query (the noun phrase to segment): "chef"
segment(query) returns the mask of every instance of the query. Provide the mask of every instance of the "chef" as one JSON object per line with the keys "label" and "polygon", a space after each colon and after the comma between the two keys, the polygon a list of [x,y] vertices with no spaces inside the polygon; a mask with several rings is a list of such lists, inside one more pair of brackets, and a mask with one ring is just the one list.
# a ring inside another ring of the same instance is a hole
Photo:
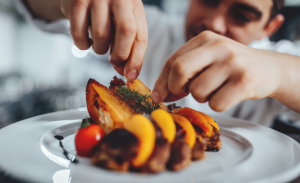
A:
{"label": "chef", "polygon": [[298,92],[300,88],[300,58],[291,54],[298,55],[299,51],[289,43],[285,44],[289,54],[284,54],[272,51],[279,51],[279,46],[270,42],[268,38],[280,27],[285,19],[279,12],[285,0],[190,0],[190,4],[185,21],[169,19],[167,15],[155,8],[143,6],[142,0],[15,0],[17,8],[27,21],[41,29],[48,32],[65,34],[72,37],[75,45],[82,50],[93,49],[95,53],[106,57],[110,56],[110,61],[115,70],[129,80],[133,80],[139,77],[149,88],[153,88],[152,97],[155,102],[170,102],[177,101],[176,103],[182,106],[187,106],[205,112],[221,112],[225,114],[269,126],[276,115],[285,110],[300,112],[300,96]]}

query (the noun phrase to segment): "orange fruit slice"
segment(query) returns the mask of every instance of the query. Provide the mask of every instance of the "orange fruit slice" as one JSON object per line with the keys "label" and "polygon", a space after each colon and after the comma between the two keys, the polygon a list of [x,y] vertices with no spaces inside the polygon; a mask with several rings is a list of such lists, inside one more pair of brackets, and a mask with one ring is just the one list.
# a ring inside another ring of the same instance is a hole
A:
{"label": "orange fruit slice", "polygon": [[214,120],[213,118],[212,118],[208,115],[202,112],[199,112],[206,120],[209,124],[213,126],[217,129],[219,130],[219,126],[218,125]]}
{"label": "orange fruit slice", "polygon": [[137,137],[138,141],[139,141],[138,150],[137,154],[135,158],[133,158],[131,162],[133,166],[137,168],[143,166],[147,161],[152,154],[153,151],[155,146],[155,141],[156,137],[155,133],[155,129],[151,121],[146,117],[140,114],[136,114],[123,122],[123,127]]}
{"label": "orange fruit slice", "polygon": [[163,137],[168,140],[169,143],[171,143],[174,141],[176,134],[176,126],[172,117],[169,113],[162,109],[156,109],[158,110],[154,110],[151,114],[151,116],[155,121],[162,131]]}
{"label": "orange fruit slice", "polygon": [[187,107],[183,107],[185,108],[174,109],[172,112],[175,114],[178,114],[185,117],[192,123],[200,127],[207,135],[207,136],[211,137],[213,133],[213,128],[201,114],[197,111]]}
{"label": "orange fruit slice", "polygon": [[191,149],[192,149],[196,141],[196,133],[194,128],[188,119],[180,115],[176,114],[171,114],[171,115],[176,123],[183,128],[184,131],[186,132],[184,138],[187,143]]}

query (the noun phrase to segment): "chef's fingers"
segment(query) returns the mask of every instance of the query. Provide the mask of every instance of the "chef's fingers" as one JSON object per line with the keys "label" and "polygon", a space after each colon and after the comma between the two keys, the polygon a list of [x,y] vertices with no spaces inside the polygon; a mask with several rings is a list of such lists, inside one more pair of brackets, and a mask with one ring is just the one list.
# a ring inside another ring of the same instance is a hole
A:
{"label": "chef's fingers", "polygon": [[189,92],[188,84],[194,80],[196,76],[197,77],[205,72],[206,69],[213,64],[220,62],[229,57],[229,55],[225,49],[222,49],[222,45],[218,44],[212,44],[208,45],[205,45],[201,47],[195,49],[187,53],[182,55],[173,61],[170,72],[168,80],[168,91],[178,96],[187,95]]}
{"label": "chef's fingers", "polygon": [[173,102],[181,99],[187,96],[188,95],[180,95],[182,96],[175,95],[169,92],[167,96],[164,100],[163,102]]}
{"label": "chef's fingers", "polygon": [[95,53],[100,54],[104,54],[108,51],[111,37],[111,23],[110,16],[109,5],[107,1],[93,1],[93,2],[90,7],[91,7],[91,17],[92,29],[92,33],[91,33],[93,41],[93,45],[92,45],[95,52]]}
{"label": "chef's fingers", "polygon": [[251,88],[249,88],[250,86],[248,82],[248,81],[252,79],[243,76],[242,72],[241,74],[236,74],[230,77],[230,79],[220,88],[210,97],[209,102],[210,107],[214,110],[218,112],[221,112],[229,109],[238,103],[248,98],[251,98],[250,93]]}
{"label": "chef's fingers", "polygon": [[[169,73],[174,62],[180,57],[184,59],[185,58],[181,56],[190,52],[195,49],[198,49],[205,46],[213,43],[218,37],[219,36],[214,33],[209,31],[206,31],[202,32],[202,33],[190,40],[175,52],[167,61],[165,65],[162,70],[161,74],[157,80],[153,89],[152,98],[154,102],[159,103],[165,100],[170,91],[168,87]],[[173,95],[178,96],[182,96],[186,95],[186,92],[175,92],[177,93],[173,93]],[[183,90],[187,91],[187,87],[186,86]],[[185,62],[187,63],[190,61],[188,60]],[[187,72],[191,72],[189,71],[187,70]],[[174,97],[171,98],[174,99]]]}
{"label": "chef's fingers", "polygon": [[[178,98],[181,98],[177,96],[179,95],[170,92],[169,88],[169,84],[170,74],[173,66],[174,58],[177,58],[177,56],[175,56],[177,52],[169,58],[163,68],[156,82],[152,91],[152,98],[153,102],[158,103],[165,101],[165,102],[170,101],[168,102],[174,101]],[[184,93],[178,96],[186,95]],[[166,97],[169,96],[168,98]]]}
{"label": "chef's fingers", "polygon": [[111,63],[113,67],[120,75],[124,75],[124,70],[126,62],[112,62],[111,60],[110,64]]}
{"label": "chef's fingers", "polygon": [[[113,67],[120,75],[124,75],[124,69],[126,62],[115,62],[110,59],[109,59],[111,64]],[[110,57],[114,46],[115,32],[115,19],[116,18],[112,17],[111,22],[111,40],[109,48],[110,46]]]}
{"label": "chef's fingers", "polygon": [[230,64],[226,63],[215,63],[209,67],[201,73],[201,74],[191,81],[188,88],[195,100],[196,100],[201,103],[205,103],[208,99],[217,89],[221,87],[231,74],[232,70],[233,70]]}
{"label": "chef's fingers", "polygon": [[168,82],[169,74],[171,67],[171,62],[168,60],[164,66],[157,80],[152,91],[152,98],[153,102],[158,103],[162,102],[166,98],[169,93],[168,86]]}
{"label": "chef's fingers", "polygon": [[135,6],[133,11],[134,15],[137,25],[137,31],[133,45],[130,56],[125,66],[125,71],[124,69],[125,76],[127,80],[131,81],[137,78],[139,74],[142,67],[143,62],[147,47],[148,41],[148,31],[145,13],[144,10],[142,1],[137,1],[136,6]]}
{"label": "chef's fingers", "polygon": [[137,29],[136,21],[133,14],[133,9],[132,4],[125,1],[116,1],[112,3],[112,10],[115,20],[115,27],[116,31],[114,39],[114,42],[111,55],[111,62],[123,62],[128,60],[136,35]]}
{"label": "chef's fingers", "polygon": [[169,93],[168,85],[169,73],[170,73],[173,61],[181,54],[182,54],[191,49],[189,45],[186,45],[189,43],[187,43],[184,45],[178,50],[168,59],[163,68],[156,82],[152,91],[152,98],[153,102],[158,103],[163,102],[169,94],[168,100],[169,99],[171,101],[175,101],[176,97],[177,98],[175,94]]}
{"label": "chef's fingers", "polygon": [[203,46],[206,45],[214,43],[215,41],[216,40],[220,38],[220,35],[217,34],[210,31],[204,31],[198,35],[190,40],[176,51],[168,60],[174,60],[181,56],[182,55],[187,53],[195,49]]}
{"label": "chef's fingers", "polygon": [[71,1],[70,8],[71,6],[69,19],[70,21],[70,27],[72,38],[73,36],[74,43],[78,48],[82,50],[86,50],[92,45],[92,41],[89,37],[88,30],[88,6],[89,6],[85,1],[79,0],[75,0],[77,1]]}
{"label": "chef's fingers", "polygon": [[191,80],[190,84],[188,84],[188,92],[182,95],[176,95],[170,92],[169,92],[167,96],[164,100],[163,102],[173,102],[181,99],[185,97],[190,93],[191,93],[194,98],[199,102],[202,103],[206,102],[209,96],[213,94],[214,90],[215,91],[227,80],[231,73],[231,68],[226,64],[217,63],[213,65],[204,70],[201,74],[197,74],[195,78]]}

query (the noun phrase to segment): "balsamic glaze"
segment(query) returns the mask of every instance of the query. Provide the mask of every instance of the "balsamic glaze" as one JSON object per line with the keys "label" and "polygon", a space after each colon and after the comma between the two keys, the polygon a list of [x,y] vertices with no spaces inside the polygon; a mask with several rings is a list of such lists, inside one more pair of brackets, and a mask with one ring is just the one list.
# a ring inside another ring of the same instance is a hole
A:
{"label": "balsamic glaze", "polygon": [[65,138],[63,136],[59,135],[55,135],[54,137],[58,140],[63,140]]}
{"label": "balsamic glaze", "polygon": [[60,141],[64,139],[64,137],[60,135],[55,135],[54,138],[57,138],[55,139],[59,140],[59,144],[62,149],[63,149],[63,153],[67,159],[76,164],[77,162],[78,164],[78,160],[75,158],[76,157],[70,154],[69,153],[64,147],[62,142]]}

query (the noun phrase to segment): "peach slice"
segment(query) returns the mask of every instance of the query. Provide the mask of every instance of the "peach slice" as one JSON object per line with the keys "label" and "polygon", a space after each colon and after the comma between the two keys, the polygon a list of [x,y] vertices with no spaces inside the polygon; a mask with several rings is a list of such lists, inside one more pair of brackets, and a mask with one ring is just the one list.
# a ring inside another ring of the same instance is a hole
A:
{"label": "peach slice", "polygon": [[180,115],[176,114],[171,114],[172,117],[177,124],[183,128],[183,129],[186,133],[184,137],[184,138],[191,149],[192,149],[195,143],[196,139],[196,134],[195,130],[190,121],[186,118]]}
{"label": "peach slice", "polygon": [[[135,90],[140,92],[140,93],[144,95],[149,94],[151,94],[151,90],[144,85],[141,80],[137,79],[132,81],[127,81],[126,86],[128,88],[131,90]],[[166,107],[164,103],[160,103],[160,109],[162,109],[166,111],[169,111],[168,107],[167,106]]]}
{"label": "peach slice", "polygon": [[111,90],[97,82],[97,81],[91,78],[88,82],[86,89],[86,94],[87,108],[91,118],[101,126],[107,134],[108,133],[117,128],[122,128],[122,121],[127,118],[135,114],[135,110],[125,102]]}
{"label": "peach slice", "polygon": [[155,121],[162,131],[163,137],[167,139],[169,143],[172,143],[174,141],[176,134],[176,126],[172,117],[169,113],[162,109],[156,109],[158,110],[154,110],[151,114],[151,116]]}
{"label": "peach slice", "polygon": [[204,117],[197,111],[187,107],[183,107],[185,108],[174,109],[172,112],[175,114],[178,114],[185,117],[192,123],[198,126],[206,133],[208,137],[211,137],[213,134],[213,127],[206,121],[205,117]]}
{"label": "peach slice", "polygon": [[137,168],[143,166],[151,156],[155,146],[155,142],[156,138],[155,129],[151,121],[146,117],[140,114],[136,114],[123,122],[123,127],[137,137],[138,141],[139,141],[138,150],[136,157],[131,161],[132,165]]}
{"label": "peach slice", "polygon": [[215,127],[215,128],[219,130],[219,126],[218,125],[214,120],[213,118],[206,114],[202,112],[199,112],[206,120],[209,124]]}

